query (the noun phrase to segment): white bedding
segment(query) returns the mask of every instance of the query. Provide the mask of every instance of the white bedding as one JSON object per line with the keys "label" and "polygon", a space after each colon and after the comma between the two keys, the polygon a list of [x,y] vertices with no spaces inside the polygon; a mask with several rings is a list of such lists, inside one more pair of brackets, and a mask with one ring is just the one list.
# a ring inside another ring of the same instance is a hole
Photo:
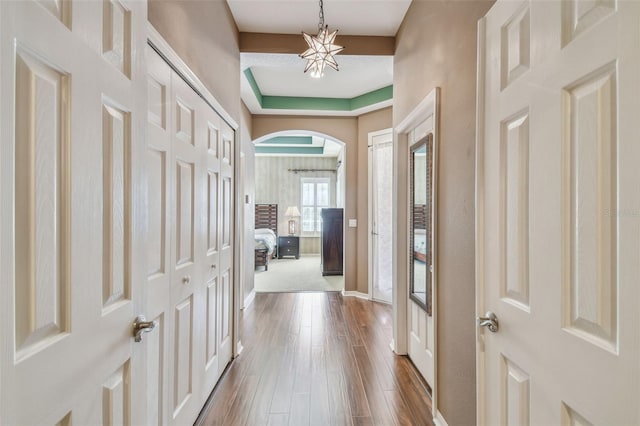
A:
{"label": "white bedding", "polygon": [[273,252],[277,243],[277,238],[275,233],[270,229],[264,228],[260,228],[255,230],[255,237],[256,247],[259,248],[263,247],[268,249],[268,253],[270,256]]}

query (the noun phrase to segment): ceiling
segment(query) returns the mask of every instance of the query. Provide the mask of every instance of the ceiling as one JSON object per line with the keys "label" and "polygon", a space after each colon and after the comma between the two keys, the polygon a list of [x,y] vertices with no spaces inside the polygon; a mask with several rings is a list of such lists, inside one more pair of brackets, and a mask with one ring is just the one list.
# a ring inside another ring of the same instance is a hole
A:
{"label": "ceiling", "polygon": [[[318,0],[226,0],[230,8],[240,32],[253,32],[283,34],[299,34],[303,31],[310,32],[317,32],[319,5]],[[350,35],[364,35],[395,36],[399,27],[412,0],[324,0],[324,7],[325,23],[332,29],[339,28],[339,34]]]}
{"label": "ceiling", "polygon": [[[340,71],[326,68],[324,77],[316,80],[303,72],[306,61],[294,54],[241,53],[241,97],[252,114],[357,116],[392,104],[393,56],[336,55]],[[318,0],[226,0],[240,32],[251,32],[281,34],[299,34],[303,31],[313,33],[317,31],[319,7]],[[412,0],[324,0],[325,24],[329,24],[329,30],[339,29],[335,43],[340,45],[340,35],[371,36],[395,36]]]}

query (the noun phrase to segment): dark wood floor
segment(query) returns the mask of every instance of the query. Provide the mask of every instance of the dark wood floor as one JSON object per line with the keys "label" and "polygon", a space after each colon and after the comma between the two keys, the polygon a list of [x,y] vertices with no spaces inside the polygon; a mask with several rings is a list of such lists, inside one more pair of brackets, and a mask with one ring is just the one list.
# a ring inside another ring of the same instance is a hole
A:
{"label": "dark wood floor", "polygon": [[392,336],[392,316],[390,306],[351,297],[344,298],[338,293],[271,293],[257,295],[251,306],[246,309],[241,320],[243,351],[232,363],[214,391],[197,424],[202,425],[418,425],[432,425],[431,402],[425,388],[414,367],[406,357],[394,355],[389,346]]}

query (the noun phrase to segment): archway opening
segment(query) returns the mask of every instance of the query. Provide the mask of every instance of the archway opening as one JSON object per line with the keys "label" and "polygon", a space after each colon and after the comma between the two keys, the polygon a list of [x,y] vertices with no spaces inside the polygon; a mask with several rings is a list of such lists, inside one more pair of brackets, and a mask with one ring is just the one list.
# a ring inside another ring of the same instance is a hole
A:
{"label": "archway opening", "polygon": [[307,130],[286,130],[265,135],[255,140],[255,175],[254,221],[256,252],[254,287],[255,292],[344,291],[344,215],[346,178],[345,143],[326,134]]}

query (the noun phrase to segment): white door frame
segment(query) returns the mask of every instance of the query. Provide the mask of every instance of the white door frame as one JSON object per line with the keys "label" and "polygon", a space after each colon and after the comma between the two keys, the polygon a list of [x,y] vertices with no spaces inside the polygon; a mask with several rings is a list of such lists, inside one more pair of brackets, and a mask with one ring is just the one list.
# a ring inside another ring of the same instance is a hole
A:
{"label": "white door frame", "polygon": [[[393,128],[388,128],[368,133],[368,238],[367,236],[368,244],[368,292],[370,300],[374,300],[373,289],[373,258],[374,260],[373,251],[374,250],[373,243],[373,191],[373,158],[372,154],[373,142],[374,137],[389,134],[391,137],[391,142],[393,145]],[[391,303],[393,304],[393,295]],[[380,302],[387,303],[384,300]]]}
{"label": "white door frame", "polygon": [[[484,245],[484,195],[482,182],[484,182],[484,109],[485,94],[484,90],[486,46],[486,18],[482,17],[478,22],[477,51],[477,64],[476,105],[476,165],[475,188],[475,269],[476,313],[485,312],[484,308],[484,253],[482,249]],[[482,332],[476,326],[476,396],[477,400],[476,411],[476,420],[485,419],[484,409],[486,405],[484,392],[480,390],[485,389],[484,358],[485,351],[480,348]]]}
{"label": "white door frame", "polygon": [[[148,22],[148,41],[163,58],[187,83],[234,131],[234,158],[240,160],[241,145],[238,140],[239,126],[185,62],[179,56],[162,36],[152,25]],[[238,327],[240,309],[243,303],[238,279],[241,275],[241,266],[239,261],[242,241],[240,239],[241,235],[240,231],[242,224],[237,213],[242,207],[242,198],[239,194],[239,170],[234,159],[234,209],[232,213],[234,217],[234,246],[233,272],[234,276],[233,283],[233,308],[232,321],[233,357],[239,355],[242,350]]]}
{"label": "white door frame", "polygon": [[[409,251],[408,186],[408,157],[410,141],[416,141],[428,134],[420,126],[429,116],[435,116],[432,127],[434,136],[434,158],[437,158],[438,134],[438,117],[437,112],[439,101],[439,88],[435,87],[394,129],[394,141],[393,202],[394,206],[393,217],[395,226],[393,244],[393,276],[394,280],[393,295],[393,334],[392,349],[398,354],[407,354],[410,329],[408,323],[409,301]],[[434,321],[434,339],[437,348],[437,250],[433,251],[433,260],[432,313]],[[437,384],[438,380],[437,367],[437,351],[434,351],[434,380],[432,384],[432,412],[439,425],[443,423],[443,419],[438,410],[438,401]],[[437,228],[435,201],[437,197],[437,167],[434,171],[434,206],[433,231],[435,236]]]}

